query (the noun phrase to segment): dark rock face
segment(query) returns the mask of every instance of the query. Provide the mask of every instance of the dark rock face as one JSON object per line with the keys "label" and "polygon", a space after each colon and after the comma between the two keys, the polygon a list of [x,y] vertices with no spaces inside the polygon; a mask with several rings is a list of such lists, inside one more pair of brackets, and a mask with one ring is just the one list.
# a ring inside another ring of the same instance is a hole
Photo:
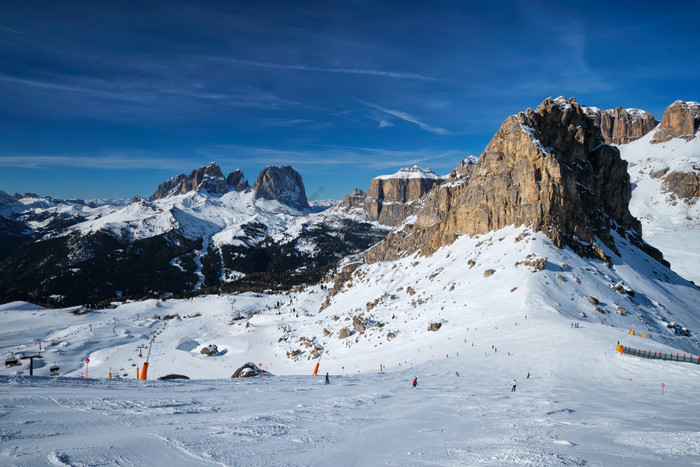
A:
{"label": "dark rock face", "polygon": [[188,178],[183,174],[179,174],[171,179],[165,181],[159,185],[155,193],[148,200],[155,200],[163,198],[167,196],[179,193],[183,182]]}
{"label": "dark rock face", "polygon": [[205,166],[194,171],[188,176],[180,174],[160,184],[155,193],[148,199],[152,201],[173,195],[182,194],[192,191],[200,191],[204,190],[212,194],[223,194],[232,190],[243,191],[248,188],[248,184],[241,171],[237,170],[231,173],[228,178],[224,177],[219,166],[213,162]]}
{"label": "dark rock face", "polygon": [[229,187],[233,189],[238,192],[244,191],[250,187],[242,172],[238,169],[230,173],[226,180]]}
{"label": "dark rock face", "polygon": [[268,372],[260,369],[252,362],[248,362],[236,370],[230,378],[239,378],[252,377],[259,376],[261,373],[265,374],[269,374]]}
{"label": "dark rock face", "polygon": [[545,234],[559,247],[570,246],[581,255],[605,257],[599,247],[587,245],[597,238],[615,251],[612,233],[613,228],[629,238],[658,260],[662,260],[661,253],[641,241],[641,224],[629,213],[628,204],[632,194],[626,162],[621,159],[617,149],[604,144],[601,131],[574,100],[546,99],[535,111],[529,109],[507,119],[481,155],[470,179],[440,187],[428,195],[414,225],[404,231],[393,233],[367,253],[367,261],[394,259],[419,250],[423,254],[431,254],[442,246],[450,244],[460,234],[482,234],[511,225],[526,225]]}
{"label": "dark rock face", "polygon": [[175,374],[170,374],[156,378],[159,380],[169,380],[182,379],[189,380],[190,378],[185,375]]}
{"label": "dark rock face", "polygon": [[300,174],[290,166],[286,165],[281,167],[274,166],[270,166],[264,169],[259,175],[253,188],[255,199],[262,199],[275,200],[299,210],[310,210],[302,179]]}
{"label": "dark rock face", "polygon": [[661,123],[652,140],[652,144],[656,144],[666,142],[673,138],[682,138],[689,141],[695,137],[700,127],[700,103],[694,102],[679,101],[675,102],[665,110]]}
{"label": "dark rock face", "polygon": [[583,109],[588,116],[593,119],[596,124],[600,129],[606,144],[627,144],[640,138],[655,128],[658,123],[655,119],[653,115],[647,112],[635,109],[625,109],[621,107],[608,110],[604,110],[584,107]]}

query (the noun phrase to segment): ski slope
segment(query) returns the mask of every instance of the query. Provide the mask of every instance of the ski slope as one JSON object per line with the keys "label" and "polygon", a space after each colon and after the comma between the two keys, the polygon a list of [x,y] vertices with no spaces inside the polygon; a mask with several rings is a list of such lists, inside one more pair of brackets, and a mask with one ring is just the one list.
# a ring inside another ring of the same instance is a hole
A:
{"label": "ski slope", "polygon": [[[0,462],[4,465],[529,465],[697,465],[700,460],[700,405],[697,394],[700,371],[696,365],[642,360],[616,354],[610,342],[621,335],[611,328],[588,326],[565,329],[545,317],[529,317],[517,326],[495,330],[500,321],[480,321],[475,331],[462,333],[469,341],[440,346],[437,340],[421,343],[421,352],[432,356],[412,366],[410,354],[401,364],[392,361],[381,375],[377,365],[363,366],[358,374],[350,358],[343,376],[331,370],[331,385],[323,385],[323,376],[310,376],[311,365],[300,366],[308,375],[279,375],[260,378],[177,381],[108,380],[103,378],[0,376],[0,399],[3,415],[0,424]],[[509,392],[512,378],[517,378],[517,392]],[[418,377],[418,388],[410,388],[412,378]],[[322,361],[321,373],[331,368]],[[498,352],[491,351],[491,341],[497,345]]]}
{"label": "ski slope", "polygon": [[[332,282],[285,293],[206,296],[185,300],[131,302],[78,315],[72,309],[50,310],[19,302],[0,306],[2,353],[44,349],[31,378],[26,366],[0,369],[0,465],[604,465],[697,465],[700,461],[700,399],[700,365],[639,359],[615,352],[616,343],[666,352],[699,354],[698,288],[618,238],[619,257],[609,250],[612,266],[557,248],[542,235],[523,228],[509,228],[486,235],[461,238],[427,258],[412,256],[396,261],[361,265],[321,311]],[[249,360],[270,373],[260,378],[230,379],[234,371]],[[361,315],[367,329],[339,340],[339,332]],[[152,339],[147,381],[135,381],[136,370],[142,368]],[[156,381],[157,376],[185,374],[192,380]],[[201,355],[200,350],[214,343],[220,352],[213,356]],[[319,376],[310,375],[318,359],[312,356],[317,347],[321,353]],[[522,262],[545,257],[542,269]],[[62,377],[47,376],[55,361]],[[442,323],[439,331],[427,331],[429,323]],[[517,379],[517,391],[511,392],[511,380]],[[327,371],[332,384],[322,384]],[[620,283],[635,295],[620,291]],[[409,384],[418,377],[416,390]],[[595,307],[587,297],[599,300]]]}

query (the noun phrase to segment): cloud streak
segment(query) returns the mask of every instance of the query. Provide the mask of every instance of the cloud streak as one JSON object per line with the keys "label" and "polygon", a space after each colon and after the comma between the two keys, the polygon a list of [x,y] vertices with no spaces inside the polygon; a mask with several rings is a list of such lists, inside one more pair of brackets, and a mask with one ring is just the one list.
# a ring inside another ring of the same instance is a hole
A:
{"label": "cloud streak", "polygon": [[[162,157],[137,157],[117,153],[101,156],[57,155],[22,155],[0,156],[0,167],[28,169],[67,168],[83,168],[108,170],[161,169],[172,170],[173,161]],[[183,166],[194,167],[202,162],[192,160],[178,160],[179,164]]]}
{"label": "cloud streak", "polygon": [[304,71],[328,73],[351,74],[367,75],[394,78],[428,81],[440,81],[437,79],[416,73],[408,72],[401,72],[372,69],[357,68],[317,67],[295,64],[284,64],[246,60],[229,57],[214,57],[208,56],[203,58],[209,60],[226,62],[250,66],[263,68]]}
{"label": "cloud streak", "polygon": [[439,135],[445,135],[449,134],[449,131],[445,129],[429,125],[421,121],[416,117],[408,113],[401,111],[384,108],[358,99],[358,101],[367,106],[387,114],[416,125],[425,131],[427,131]]}
{"label": "cloud streak", "polygon": [[[230,165],[252,166],[259,165],[288,165],[305,167],[305,171],[313,172],[315,168],[326,166],[360,166],[376,170],[382,170],[417,165],[428,165],[432,168],[453,169],[465,156],[466,152],[459,150],[438,151],[426,149],[406,151],[377,148],[342,146],[323,146],[319,148],[292,150],[283,150],[266,147],[235,145],[221,145],[204,149],[200,152],[205,160],[213,160]],[[235,159],[230,157],[230,153],[236,153]]]}

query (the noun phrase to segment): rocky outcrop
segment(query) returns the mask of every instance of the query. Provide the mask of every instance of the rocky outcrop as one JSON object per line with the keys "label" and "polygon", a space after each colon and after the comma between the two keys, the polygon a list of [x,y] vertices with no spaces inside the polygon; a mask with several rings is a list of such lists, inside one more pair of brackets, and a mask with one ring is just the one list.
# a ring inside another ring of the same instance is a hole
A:
{"label": "rocky outcrop", "polygon": [[412,203],[422,197],[442,182],[442,178],[438,177],[429,169],[415,166],[408,168],[402,168],[396,174],[377,177],[372,179],[365,203],[364,208],[370,221],[378,221],[382,225],[393,226],[401,224],[413,211]]}
{"label": "rocky outcrop", "polygon": [[663,189],[686,201],[691,201],[700,196],[700,178],[699,173],[674,171],[664,177],[663,182]]}
{"label": "rocky outcrop", "polygon": [[167,374],[169,375],[162,376],[157,378],[157,380],[169,380],[182,379],[189,380],[190,378],[185,375],[177,374]]}
{"label": "rocky outcrop", "polygon": [[343,200],[340,204],[340,208],[346,211],[359,208],[363,210],[367,197],[367,193],[362,190],[358,188],[354,188],[351,194],[346,194]]}
{"label": "rocky outcrop", "polygon": [[204,347],[200,350],[200,354],[208,356],[212,356],[217,354],[218,352],[218,348],[215,344],[211,344],[205,347]]}
{"label": "rocky outcrop", "polygon": [[258,376],[262,373],[264,374],[268,374],[268,372],[259,368],[252,362],[248,362],[237,369],[230,378],[238,378],[253,377]]}
{"label": "rocky outcrop", "polygon": [[262,199],[275,200],[286,205],[299,210],[310,210],[302,179],[300,174],[290,166],[286,165],[281,167],[273,166],[269,166],[260,173],[253,188],[255,199]]}
{"label": "rocky outcrop", "polygon": [[476,156],[468,156],[459,163],[456,168],[451,171],[450,175],[450,179],[453,180],[455,179],[470,178],[471,174],[476,166],[478,159]]}
{"label": "rocky outcrop", "polygon": [[609,260],[595,243],[597,239],[616,251],[611,231],[615,229],[661,262],[661,254],[641,240],[641,224],[629,213],[628,204],[632,193],[626,162],[621,159],[617,149],[604,143],[600,130],[574,99],[547,99],[534,110],[529,109],[507,119],[483,152],[469,180],[458,181],[435,189],[427,197],[414,225],[389,235],[385,240],[368,251],[365,259],[372,261],[399,258],[419,250],[422,255],[431,254],[442,246],[450,244],[461,234],[482,234],[509,226],[526,225],[545,234],[559,247],[569,246],[583,256],[595,256]]}
{"label": "rocky outcrop", "polygon": [[249,188],[249,183],[245,178],[241,170],[237,169],[235,171],[230,173],[226,179],[228,186],[238,192],[242,192]]}
{"label": "rocky outcrop", "polygon": [[188,177],[183,174],[179,174],[165,181],[158,186],[155,193],[148,199],[152,201],[159,199],[172,195],[179,194],[181,191],[182,184],[186,179]]}
{"label": "rocky outcrop", "polygon": [[200,191],[204,190],[213,194],[223,194],[232,190],[243,191],[248,188],[248,183],[240,170],[233,171],[226,179],[223,175],[219,166],[216,163],[212,162],[205,166],[194,171],[188,176],[180,174],[160,184],[155,192],[149,199],[151,201],[174,195],[187,193],[193,191]]}
{"label": "rocky outcrop", "polygon": [[634,109],[625,109],[621,107],[608,110],[604,110],[593,107],[581,107],[584,111],[596,124],[600,129],[603,137],[606,144],[626,144],[636,140],[645,135],[656,127],[658,123],[652,114],[642,110]]}
{"label": "rocky outcrop", "polygon": [[654,135],[654,139],[650,142],[653,144],[663,143],[673,138],[682,138],[688,141],[695,137],[700,127],[700,103],[696,102],[687,102],[679,100],[675,102],[665,110],[661,123]]}

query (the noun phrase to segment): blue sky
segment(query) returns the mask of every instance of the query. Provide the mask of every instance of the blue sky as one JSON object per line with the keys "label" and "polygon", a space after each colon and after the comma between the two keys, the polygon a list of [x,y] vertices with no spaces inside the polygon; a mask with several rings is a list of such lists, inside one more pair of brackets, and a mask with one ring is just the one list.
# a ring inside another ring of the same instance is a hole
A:
{"label": "blue sky", "polygon": [[302,174],[309,198],[339,198],[356,186],[367,190],[371,178],[415,163],[446,174],[465,156],[480,153],[507,116],[537,105],[548,96],[575,96],[580,103],[604,108],[629,107],[646,109],[660,119],[665,108],[677,99],[698,101],[700,77],[700,2],[606,2],[335,1],[319,2],[40,1],[2,2],[0,9],[0,189],[9,193],[30,191],[43,195],[86,198],[150,196],[161,181],[216,160],[225,173],[241,168],[251,183],[264,166],[290,164]]}

